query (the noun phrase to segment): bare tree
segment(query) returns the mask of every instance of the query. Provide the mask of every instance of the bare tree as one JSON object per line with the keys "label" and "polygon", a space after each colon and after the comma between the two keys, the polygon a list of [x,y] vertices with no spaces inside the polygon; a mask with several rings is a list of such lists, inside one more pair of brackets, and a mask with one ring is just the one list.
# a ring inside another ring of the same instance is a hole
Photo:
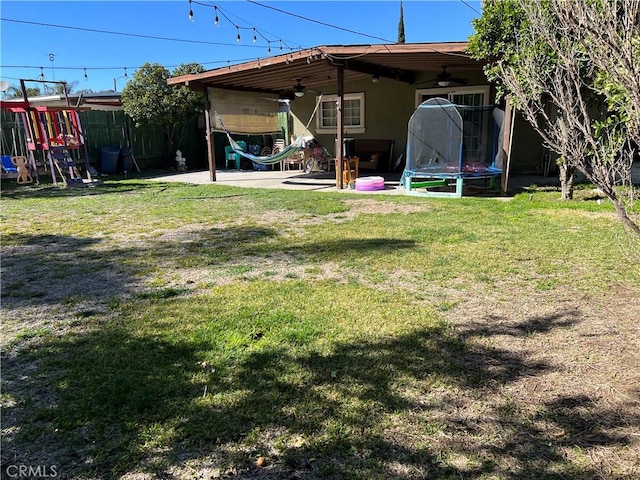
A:
{"label": "bare tree", "polygon": [[568,0],[555,5],[558,17],[570,19],[577,25],[576,38],[583,43],[590,59],[602,74],[596,83],[597,90],[606,96],[610,103],[610,106],[624,114],[629,136],[636,144],[640,145],[640,0],[608,0],[601,2],[586,2],[578,0]]}
{"label": "bare tree", "polygon": [[[621,221],[640,238],[640,227],[631,217],[635,189],[631,183],[631,166],[633,155],[633,143],[630,139],[637,135],[637,124],[629,119],[639,111],[631,105],[638,94],[638,76],[637,71],[633,80],[616,78],[626,73],[609,74],[614,69],[597,50],[601,43],[610,45],[610,53],[624,51],[616,62],[626,62],[624,54],[633,57],[640,41],[637,20],[637,0],[616,2],[616,9],[613,14],[607,11],[609,3],[587,2],[583,0],[551,0],[547,2],[533,2],[529,0],[517,0],[524,13],[525,21],[515,49],[516,55],[499,62],[500,74],[505,87],[527,120],[541,136],[547,147],[559,154],[564,193],[571,190],[571,170],[576,168],[611,200]],[[632,72],[639,67],[631,61],[625,73]],[[615,91],[625,99],[615,105]],[[633,90],[635,83],[635,92],[619,94],[620,90]],[[605,89],[607,80],[611,95],[607,95]],[[599,31],[598,37],[590,31]],[[630,33],[621,35],[626,28]]]}

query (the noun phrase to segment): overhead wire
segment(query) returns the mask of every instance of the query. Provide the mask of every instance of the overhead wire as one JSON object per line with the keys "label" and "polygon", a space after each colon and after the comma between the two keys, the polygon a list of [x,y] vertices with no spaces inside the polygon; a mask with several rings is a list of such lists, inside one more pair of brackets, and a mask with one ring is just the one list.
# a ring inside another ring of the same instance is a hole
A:
{"label": "overhead wire", "polygon": [[260,3],[253,0],[247,0],[247,2],[261,7],[276,11],[280,13],[284,14],[320,25],[354,34],[374,39],[380,40],[384,42],[393,43],[397,43],[392,40],[387,39],[380,37],[349,29],[332,24],[320,21],[318,19],[314,19],[310,18],[271,6]]}
{"label": "overhead wire", "polygon": [[464,0],[460,0],[461,4],[462,3],[478,14],[481,15],[482,15],[482,13],[472,6],[466,1]]}
{"label": "overhead wire", "polygon": [[[215,42],[199,40],[184,39],[140,34],[105,30],[54,24],[40,22],[36,22],[24,20],[11,19],[0,17],[0,21],[4,21],[17,23],[66,29],[89,32],[140,38],[188,43],[199,44],[223,46],[236,46],[236,44],[231,43]],[[257,48],[263,48],[256,45],[244,45],[244,47]]]}

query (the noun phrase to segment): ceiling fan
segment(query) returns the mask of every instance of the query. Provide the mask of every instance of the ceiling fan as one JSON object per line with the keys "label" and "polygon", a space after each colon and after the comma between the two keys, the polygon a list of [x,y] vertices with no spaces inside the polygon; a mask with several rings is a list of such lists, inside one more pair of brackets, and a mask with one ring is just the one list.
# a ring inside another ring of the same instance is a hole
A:
{"label": "ceiling fan", "polygon": [[462,85],[466,85],[468,82],[468,80],[461,78],[453,77],[452,74],[447,71],[448,65],[442,65],[442,71],[435,78],[423,81],[416,84],[417,85],[434,82],[436,87],[447,87],[454,83]]}
{"label": "ceiling fan", "polygon": [[298,78],[297,80],[296,78],[297,84],[293,86],[294,94],[296,97],[300,97],[304,96],[305,92],[305,88],[306,87],[301,84],[302,79]]}

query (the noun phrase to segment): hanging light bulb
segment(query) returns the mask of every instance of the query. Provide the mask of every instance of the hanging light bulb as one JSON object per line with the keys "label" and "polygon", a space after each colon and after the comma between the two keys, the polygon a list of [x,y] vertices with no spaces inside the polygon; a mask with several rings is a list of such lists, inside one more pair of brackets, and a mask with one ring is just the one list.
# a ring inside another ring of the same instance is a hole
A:
{"label": "hanging light bulb", "polygon": [[128,78],[127,69],[127,67],[124,67],[124,77]]}
{"label": "hanging light bulb", "polygon": [[253,43],[256,43],[257,41],[256,30],[254,26],[253,30],[254,32],[253,39]]}
{"label": "hanging light bulb", "polygon": [[40,78],[44,80],[45,76],[44,74],[43,67],[40,67],[41,71]]}
{"label": "hanging light bulb", "polygon": [[219,27],[218,7],[216,6],[214,6],[215,10],[215,18],[214,23],[216,27]]}
{"label": "hanging light bulb", "polygon": [[88,79],[87,70],[88,69],[84,68],[84,76],[85,80]]}
{"label": "hanging light bulb", "polygon": [[268,41],[268,52],[267,52],[270,56],[271,52],[270,43],[272,42]]}
{"label": "hanging light bulb", "polygon": [[279,40],[280,44],[280,47],[279,48],[281,53],[283,51],[282,42],[282,40]]}
{"label": "hanging light bulb", "polygon": [[190,22],[194,22],[194,16],[192,8],[192,0],[189,0],[189,13],[188,17]]}
{"label": "hanging light bulb", "polygon": [[260,69],[261,69],[260,58],[258,58],[257,61],[258,61],[257,68]]}
{"label": "hanging light bulb", "polygon": [[241,43],[241,39],[239,29],[240,28],[236,27],[237,31],[237,43],[239,44]]}

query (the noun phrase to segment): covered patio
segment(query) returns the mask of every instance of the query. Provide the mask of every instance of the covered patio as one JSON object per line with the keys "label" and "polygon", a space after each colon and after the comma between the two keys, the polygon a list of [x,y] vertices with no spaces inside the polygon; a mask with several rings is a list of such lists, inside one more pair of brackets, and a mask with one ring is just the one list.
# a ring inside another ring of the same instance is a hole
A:
{"label": "covered patio", "polygon": [[[216,69],[197,74],[175,77],[168,80],[169,85],[183,85],[205,94],[207,115],[205,115],[209,172],[209,181],[218,181],[212,132],[221,130],[216,121],[215,92],[255,94],[274,99],[289,99],[295,135],[310,134],[328,149],[335,162],[334,187],[341,189],[345,186],[342,171],[346,155],[344,137],[355,137],[356,141],[376,141],[383,138],[393,146],[390,161],[381,167],[385,172],[400,173],[391,166],[404,153],[407,139],[407,123],[416,106],[427,96],[452,96],[460,102],[467,98],[485,105],[495,101],[494,88],[489,85],[482,70],[483,64],[472,59],[465,53],[467,42],[399,44],[379,45],[321,46]],[[355,122],[348,102],[353,98],[359,108]],[[319,105],[320,111],[305,133],[305,125]],[[329,109],[335,109],[335,119],[328,115]],[[506,183],[507,173],[503,179],[503,191],[507,188]],[[503,147],[509,152],[509,145]]]}

